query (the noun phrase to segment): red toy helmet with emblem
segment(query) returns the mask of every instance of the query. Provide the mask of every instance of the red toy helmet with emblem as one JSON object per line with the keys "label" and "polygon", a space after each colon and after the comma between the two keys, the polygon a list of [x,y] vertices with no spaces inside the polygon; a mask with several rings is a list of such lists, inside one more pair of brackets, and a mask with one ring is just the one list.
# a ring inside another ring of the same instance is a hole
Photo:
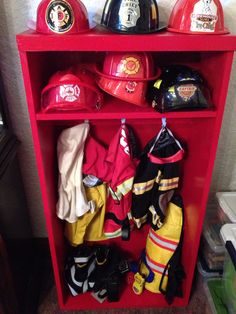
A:
{"label": "red toy helmet with emblem", "polygon": [[81,66],[74,71],[71,69],[63,71],[59,71],[52,75],[47,86],[42,90],[41,97],[41,104],[43,112],[47,112],[50,110],[60,110],[64,111],[69,110],[79,110],[83,109],[90,110],[99,109],[103,102],[103,96],[97,87],[93,78],[92,74],[86,68]]}
{"label": "red toy helmet with emblem", "polygon": [[130,103],[141,106],[146,106],[147,104],[145,97],[147,86],[147,81],[157,78],[159,74],[154,76],[153,73],[153,61],[151,55],[143,52],[138,53],[118,52],[110,52],[106,54],[103,64],[102,70],[101,71],[97,65],[96,70],[98,76],[98,80],[97,82],[100,88],[109,94]]}
{"label": "red toy helmet with emblem", "polygon": [[222,6],[219,0],[177,0],[170,16],[168,28],[169,31],[182,33],[201,34],[225,34],[230,32],[224,26],[224,18]]}
{"label": "red toy helmet with emblem", "polygon": [[37,14],[36,31],[41,33],[48,34],[75,34],[81,32],[85,32],[89,30],[89,25],[88,16],[86,8],[83,3],[79,0],[42,0],[37,9]]}

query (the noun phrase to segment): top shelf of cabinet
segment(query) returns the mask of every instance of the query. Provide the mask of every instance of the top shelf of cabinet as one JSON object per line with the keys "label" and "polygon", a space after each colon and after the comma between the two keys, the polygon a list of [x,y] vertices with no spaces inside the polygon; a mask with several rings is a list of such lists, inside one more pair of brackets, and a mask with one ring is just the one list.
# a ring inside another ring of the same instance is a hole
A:
{"label": "top shelf of cabinet", "polygon": [[71,35],[46,35],[37,33],[33,31],[27,31],[16,36],[19,50],[24,52],[51,51],[132,51],[213,51],[236,51],[236,36],[228,34],[226,35],[194,35],[171,33],[167,31],[163,31],[155,34],[135,35],[114,34],[114,33],[94,29],[89,32],[81,34]]}

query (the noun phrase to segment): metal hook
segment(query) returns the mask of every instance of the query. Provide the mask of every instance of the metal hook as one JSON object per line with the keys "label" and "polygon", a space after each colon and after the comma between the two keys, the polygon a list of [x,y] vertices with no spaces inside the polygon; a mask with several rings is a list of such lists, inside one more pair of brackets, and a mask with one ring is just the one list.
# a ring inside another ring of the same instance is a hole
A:
{"label": "metal hook", "polygon": [[121,120],[121,124],[125,124],[126,122],[126,118],[122,118]]}
{"label": "metal hook", "polygon": [[167,120],[166,117],[163,117],[162,120],[162,127],[165,128],[167,124]]}

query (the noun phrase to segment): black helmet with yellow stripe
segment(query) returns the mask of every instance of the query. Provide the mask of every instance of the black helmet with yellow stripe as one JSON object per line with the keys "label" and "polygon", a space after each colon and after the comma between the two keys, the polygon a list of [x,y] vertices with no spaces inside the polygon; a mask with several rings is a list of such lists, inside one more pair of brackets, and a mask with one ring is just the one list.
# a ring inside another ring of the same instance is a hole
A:
{"label": "black helmet with yellow stripe", "polygon": [[206,83],[202,77],[199,72],[187,66],[183,65],[171,65],[162,68],[162,73],[158,80],[153,83],[149,95],[150,99],[152,103],[153,108],[160,112],[164,112],[182,110],[191,110],[208,108],[210,105],[210,93]]}

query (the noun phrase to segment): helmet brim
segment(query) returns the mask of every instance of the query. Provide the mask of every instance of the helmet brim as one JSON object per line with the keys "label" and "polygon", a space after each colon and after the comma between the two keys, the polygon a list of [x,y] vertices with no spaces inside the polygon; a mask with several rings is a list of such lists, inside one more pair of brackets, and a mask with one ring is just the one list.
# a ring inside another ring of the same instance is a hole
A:
{"label": "helmet brim", "polygon": [[94,64],[94,72],[99,76],[104,78],[111,79],[119,81],[133,81],[138,82],[147,81],[151,81],[156,79],[160,76],[161,72],[161,71],[158,67],[157,69],[157,73],[153,76],[146,78],[127,77],[123,77],[111,75],[105,74],[99,69],[97,64]]}
{"label": "helmet brim", "polygon": [[116,33],[120,34],[133,35],[151,34],[157,32],[161,31],[167,28],[167,23],[161,22],[159,22],[159,26],[156,28],[151,30],[145,31],[128,31],[116,29],[114,29],[110,27],[103,24],[96,25],[100,28],[103,29]]}
{"label": "helmet brim", "polygon": [[225,28],[223,30],[215,32],[198,32],[187,30],[183,30],[170,27],[167,27],[167,31],[171,32],[180,33],[196,35],[219,35],[228,34],[230,33],[229,29]]}
{"label": "helmet brim", "polygon": [[[106,93],[112,96],[128,103],[132,105],[135,105],[139,107],[148,107],[148,103],[145,98],[144,93],[143,96],[138,95],[135,91],[135,93],[136,94],[131,97],[125,97],[125,92],[124,94],[123,89],[122,85],[120,89],[120,87],[115,89],[111,87],[111,84],[115,82],[115,85],[117,81],[104,78],[100,78],[97,82],[97,84],[100,88],[102,90]],[[139,84],[148,84],[144,82],[143,82],[139,82]],[[142,89],[143,89],[142,85],[141,88]],[[123,82],[122,82],[123,84],[125,83]],[[115,90],[116,92],[113,91]]]}

